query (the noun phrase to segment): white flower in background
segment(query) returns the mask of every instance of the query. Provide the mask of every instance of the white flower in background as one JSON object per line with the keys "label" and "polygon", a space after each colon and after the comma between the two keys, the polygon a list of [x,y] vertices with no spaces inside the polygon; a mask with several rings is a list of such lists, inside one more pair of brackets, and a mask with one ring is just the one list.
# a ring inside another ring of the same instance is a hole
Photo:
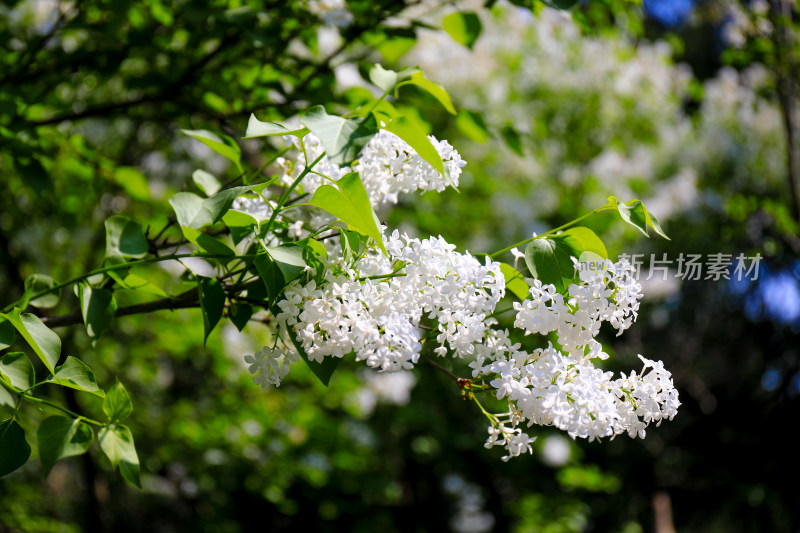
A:
{"label": "white flower in background", "polygon": [[416,383],[416,378],[412,372],[402,371],[388,373],[376,372],[372,370],[366,370],[357,374],[364,384],[355,393],[354,399],[359,408],[360,412],[366,415],[372,413],[377,403],[381,402],[396,405],[406,405],[410,399],[411,392]]}
{"label": "white flower in background", "polygon": [[297,362],[299,358],[295,352],[291,351],[281,351],[266,346],[253,355],[247,355],[244,357],[245,363],[249,365],[249,371],[253,376],[254,382],[265,389],[273,387],[279,387],[281,382],[289,373],[291,363]]}
{"label": "white flower in background", "polygon": [[345,0],[308,0],[306,7],[308,11],[321,19],[325,25],[341,27],[346,27],[353,23],[353,14],[348,9]]}
{"label": "white flower in background", "polygon": [[[703,99],[694,116],[686,116],[685,103],[690,96],[691,72],[687,66],[673,64],[671,49],[664,43],[635,42],[620,34],[586,38],[572,19],[546,7],[536,16],[524,16],[515,7],[498,3],[490,13],[481,11],[482,33],[471,51],[441,31],[420,31],[417,44],[404,59],[407,65],[417,65],[436,76],[449,90],[458,107],[480,110],[488,125],[498,130],[509,124],[530,139],[523,157],[499,147],[469,142],[459,149],[470,152],[470,161],[480,174],[505,177],[489,200],[500,219],[489,231],[502,231],[506,239],[528,230],[537,218],[550,216],[567,190],[581,189],[582,206],[588,209],[604,204],[609,190],[619,198],[642,198],[663,223],[680,215],[708,198],[699,188],[702,179],[735,187],[740,183],[783,183],[785,150],[780,110],[769,94],[768,84],[756,74],[764,68],[756,65],[741,72],[725,69],[703,83]],[[747,29],[766,33],[768,2],[760,0],[748,4],[749,14],[733,14],[731,18],[759,27]],[[471,236],[475,244],[498,236],[478,233]],[[574,141],[575,127],[581,130],[581,141]],[[726,25],[734,32],[738,24]]]}
{"label": "white flower in background", "polygon": [[[241,196],[234,199],[231,209],[249,214],[261,221],[268,220],[271,216],[274,209],[277,205],[274,201],[265,202],[261,197],[256,197],[250,198]],[[267,191],[261,194],[267,194]]]}
{"label": "white flower in background", "polygon": [[569,441],[561,435],[554,434],[547,436],[544,440],[542,448],[542,461],[549,466],[554,467],[559,467],[564,465],[569,461],[571,454],[571,450]]}
{"label": "white flower in background", "polygon": [[495,522],[494,516],[485,510],[486,500],[479,485],[467,481],[459,474],[446,474],[442,480],[442,486],[446,492],[456,497],[455,511],[450,523],[452,530],[458,533],[485,533],[493,529]]}

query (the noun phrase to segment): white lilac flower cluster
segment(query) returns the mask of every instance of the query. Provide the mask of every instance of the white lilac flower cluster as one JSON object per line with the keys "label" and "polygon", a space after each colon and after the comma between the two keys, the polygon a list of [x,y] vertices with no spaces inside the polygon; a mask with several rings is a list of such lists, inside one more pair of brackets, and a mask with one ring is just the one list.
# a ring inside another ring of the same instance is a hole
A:
{"label": "white lilac flower cluster", "polygon": [[[358,160],[351,167],[339,167],[324,156],[314,167],[313,171],[304,178],[302,185],[304,192],[311,194],[321,185],[328,181],[324,176],[336,181],[349,172],[358,171],[372,204],[378,206],[397,203],[401,193],[432,190],[442,192],[449,184],[446,178],[418,155],[416,151],[404,141],[389,131],[380,130],[363,149]],[[291,137],[300,153],[295,160],[278,159],[284,170],[282,182],[289,186],[305,168],[305,158],[312,162],[324,152],[324,148],[316,135],[308,134],[304,137],[305,157],[297,138]],[[445,140],[440,141],[429,135],[429,139],[441,158],[452,183],[457,186],[462,169],[466,164],[457,151]]]}
{"label": "white lilac flower cluster", "polygon": [[328,269],[324,283],[318,286],[313,280],[304,285],[296,281],[285,289],[285,299],[278,304],[281,310],[277,317],[278,322],[292,329],[310,360],[321,362],[324,357],[342,357],[354,350],[357,360],[365,360],[368,366],[384,371],[394,371],[411,368],[418,362],[424,339],[420,324],[426,320],[436,327],[437,354],[443,356],[450,351],[456,358],[475,353],[475,345],[486,337],[491,321],[489,316],[504,293],[505,285],[499,264],[487,261],[484,265],[470,255],[456,252],[455,247],[441,238],[413,239],[396,231],[386,241],[387,257],[377,251],[372,251],[349,267],[343,266],[338,274]]}
{"label": "white lilac flower cluster", "polygon": [[492,425],[486,446],[503,445],[509,453],[505,458],[518,455],[529,447],[530,438],[516,426],[526,421],[528,425],[552,425],[567,432],[570,436],[590,439],[612,437],[627,432],[630,436],[643,438],[647,424],[673,418],[680,403],[669,372],[664,369],[663,364],[639,356],[645,365],[641,373],[622,374],[619,378],[594,366],[591,360],[608,358],[595,338],[602,322],[608,322],[620,333],[629,327],[635,319],[641,295],[640,287],[633,276],[633,268],[626,260],[613,264],[608,261],[592,268],[580,269],[580,283],[570,285],[567,300],[553,287],[534,280],[530,289],[531,298],[514,305],[517,315],[515,326],[530,334],[556,333],[560,350],[552,345],[528,353],[509,340],[508,332],[491,331],[485,347],[476,351],[476,358],[471,364],[475,379],[489,379],[499,399],[507,398],[510,408],[507,420]]}

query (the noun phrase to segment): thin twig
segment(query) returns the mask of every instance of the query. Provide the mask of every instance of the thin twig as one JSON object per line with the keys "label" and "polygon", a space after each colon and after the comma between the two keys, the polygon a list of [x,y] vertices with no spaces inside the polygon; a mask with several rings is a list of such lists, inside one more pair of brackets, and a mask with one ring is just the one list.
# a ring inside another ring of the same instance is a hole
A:
{"label": "thin twig", "polygon": [[428,363],[442,372],[457,383],[457,384],[463,381],[463,378],[460,378],[449,370],[444,367],[438,363],[426,354],[420,354],[420,358],[424,360]]}

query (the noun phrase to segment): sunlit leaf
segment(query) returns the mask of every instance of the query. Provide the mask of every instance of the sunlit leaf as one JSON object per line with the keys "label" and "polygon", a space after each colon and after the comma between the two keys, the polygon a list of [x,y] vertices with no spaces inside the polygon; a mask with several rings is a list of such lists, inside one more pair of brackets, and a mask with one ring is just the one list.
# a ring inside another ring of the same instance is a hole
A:
{"label": "sunlit leaf", "polygon": [[117,425],[104,428],[99,432],[98,439],[101,449],[110,461],[113,467],[119,466],[122,475],[124,479],[135,486],[141,489],[139,460],[135,447],[133,437],[128,427],[121,425]]}
{"label": "sunlit leaf", "polygon": [[323,185],[318,188],[309,203],[321,208],[330,213],[347,224],[348,228],[374,239],[381,249],[386,253],[379,227],[379,223],[370,203],[367,193],[357,173],[349,173],[336,182],[336,187],[329,185]]}
{"label": "sunlit leaf", "polygon": [[87,365],[80,360],[72,356],[68,356],[64,364],[56,368],[54,374],[49,381],[56,384],[67,387],[91,393],[97,396],[104,397],[105,393],[100,388],[97,383],[94,373]]}
{"label": "sunlit leaf", "polygon": [[507,289],[521,300],[525,300],[529,295],[530,286],[525,281],[521,273],[512,266],[505,263],[501,263],[500,268],[505,280],[505,284]]}
{"label": "sunlit leaf", "polygon": [[32,314],[27,313],[21,314],[19,309],[15,308],[13,311],[3,316],[9,320],[28,343],[48,369],[52,372],[60,357],[61,341],[58,335],[47,327],[39,318]]}
{"label": "sunlit leaf", "polygon": [[415,71],[409,78],[400,82],[397,87],[408,85],[414,85],[427,92],[437,99],[442,106],[450,113],[455,115],[456,111],[449,95],[442,85],[427,79],[422,71]]}
{"label": "sunlit leaf", "polygon": [[60,289],[51,290],[59,284],[50,276],[43,274],[33,274],[25,279],[25,290],[31,297],[39,293],[46,291],[51,291],[37,298],[32,298],[29,302],[29,304],[39,308],[51,308],[57,305],[59,301],[61,293]]}
{"label": "sunlit leaf", "polygon": [[458,114],[456,120],[456,125],[463,134],[475,142],[484,143],[488,140],[488,130],[482,116],[478,113],[462,109]]}
{"label": "sunlit leaf", "polygon": [[324,107],[319,105],[311,108],[303,114],[300,120],[310,131],[319,138],[325,148],[327,157],[331,162],[340,166],[350,164],[358,155],[363,147],[370,141],[377,131],[377,123],[372,115],[361,120],[349,119],[333,115],[328,115]]}
{"label": "sunlit leaf", "polygon": [[137,169],[133,167],[124,166],[118,167],[114,170],[113,178],[116,183],[122,186],[129,195],[134,198],[140,200],[149,200],[151,196],[147,178]]}
{"label": "sunlit leaf", "polygon": [[35,381],[35,374],[33,366],[27,355],[21,352],[14,352],[3,355],[0,359],[0,376],[17,389],[23,391],[28,389],[34,385]]}
{"label": "sunlit leaf", "polygon": [[195,138],[219,154],[233,162],[241,173],[242,169],[241,162],[241,150],[234,140],[229,137],[204,130],[181,130],[181,132]]}
{"label": "sunlit leaf", "polygon": [[445,17],[442,22],[443,28],[455,41],[471,49],[478,38],[482,30],[482,26],[479,17],[473,12],[453,12]]}
{"label": "sunlit leaf", "polygon": [[133,407],[128,392],[122,383],[117,380],[113,386],[109,387],[106,392],[103,404],[103,411],[111,422],[115,422],[124,420],[132,413]]}
{"label": "sunlit leaf", "polygon": [[274,136],[295,135],[302,138],[309,130],[303,127],[299,128],[292,128],[279,123],[269,122],[263,122],[257,119],[254,114],[251,114],[248,123],[244,139],[268,136]]}
{"label": "sunlit leaf", "polygon": [[192,173],[192,178],[196,186],[208,196],[214,196],[222,187],[222,185],[218,179],[208,172],[201,169],[197,169]]}

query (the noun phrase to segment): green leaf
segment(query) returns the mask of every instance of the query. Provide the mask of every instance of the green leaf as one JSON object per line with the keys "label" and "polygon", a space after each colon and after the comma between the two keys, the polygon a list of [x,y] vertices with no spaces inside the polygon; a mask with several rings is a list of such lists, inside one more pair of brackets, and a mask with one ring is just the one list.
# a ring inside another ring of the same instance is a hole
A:
{"label": "green leaf", "polygon": [[55,463],[60,459],[82,454],[89,450],[93,439],[93,431],[89,426],[77,419],[72,419],[61,416],[52,416],[43,420],[37,432],[37,438],[40,458],[42,462],[45,476],[49,473]]}
{"label": "green leaf", "polygon": [[113,179],[116,183],[123,187],[130,196],[136,199],[145,201],[151,198],[150,190],[147,179],[139,170],[133,167],[124,166],[118,167],[114,170]]}
{"label": "green leaf", "polygon": [[446,16],[443,20],[443,29],[457,42],[471,49],[481,32],[482,26],[479,17],[473,12],[455,12]]}
{"label": "green leaf", "polygon": [[[306,237],[305,239],[297,242],[297,244],[306,248],[308,253],[315,259],[323,263],[327,262],[328,254],[324,244],[310,237]],[[304,255],[304,259],[308,263],[310,259]]]}
{"label": "green leaf", "polygon": [[450,113],[455,116],[456,112],[449,95],[441,85],[435,82],[426,79],[423,72],[417,70],[408,79],[398,83],[398,88],[405,85],[414,85],[426,91],[439,101],[440,104]]}
{"label": "green leaf", "polygon": [[196,194],[188,192],[179,192],[172,196],[169,201],[175,212],[178,223],[182,227],[197,229],[212,223],[213,216],[204,203],[204,199]]}
{"label": "green leaf", "polygon": [[0,386],[0,414],[5,410],[7,415],[12,415],[16,407],[17,402],[14,396],[6,387]]}
{"label": "green leaf", "polygon": [[545,4],[560,10],[566,10],[570,9],[576,5],[577,5],[580,0],[542,0]]}
{"label": "green leaf", "polygon": [[[32,274],[26,278],[24,285],[26,293],[33,295],[52,289],[59,284],[50,276],[43,274]],[[51,308],[57,305],[59,301],[61,292],[59,288],[53,291],[31,300],[29,303],[35,307],[42,308]]]}
{"label": "green leaf", "polygon": [[389,93],[398,87],[401,82],[406,82],[411,83],[412,77],[417,74],[421,74],[419,67],[408,67],[398,71],[386,69],[381,65],[377,63],[370,70],[369,75],[370,81],[386,93]]}
{"label": "green leaf", "polygon": [[267,122],[263,122],[257,119],[254,114],[251,114],[248,123],[244,139],[278,135],[282,136],[289,135],[294,135],[302,138],[307,132],[308,128],[290,128],[279,123]]}
{"label": "green leaf", "polygon": [[17,389],[24,392],[35,384],[35,372],[32,363],[24,353],[20,352],[14,352],[3,355],[0,359],[0,376]]}
{"label": "green leaf", "polygon": [[51,373],[60,358],[61,341],[58,335],[48,328],[44,324],[39,318],[32,314],[21,314],[19,309],[15,308],[12,312],[4,315],[15,327],[39,357]]}
{"label": "green leaf", "polygon": [[191,242],[199,247],[202,251],[223,257],[232,257],[236,255],[234,251],[222,238],[210,235],[200,230],[187,227],[182,227],[181,229],[184,236]]}
{"label": "green leaf", "polygon": [[149,248],[149,244],[143,233],[141,225],[122,216],[116,215],[105,220],[106,238],[106,257],[115,257],[142,258],[147,255]]}
{"label": "green leaf", "polygon": [[261,184],[248,185],[235,187],[222,190],[210,198],[203,200],[203,204],[210,214],[212,223],[215,223],[222,219],[230,208],[235,198],[243,194],[261,186]]}
{"label": "green leaf", "polygon": [[[395,134],[412,147],[419,155],[423,159],[431,165],[434,169],[447,178],[442,160],[438,152],[424,132],[411,120],[403,116],[393,120],[386,125],[385,129]],[[448,178],[451,186],[453,185]]]}
{"label": "green leaf", "polygon": [[98,338],[108,327],[116,314],[117,304],[112,292],[108,290],[94,288],[84,284],[78,285],[78,294],[81,306],[81,311],[88,334],[92,339]]}
{"label": "green leaf", "polygon": [[84,363],[80,360],[72,356],[68,356],[64,364],[56,368],[52,377],[47,381],[63,386],[91,393],[100,397],[105,397],[104,391],[99,388],[93,371]]}
{"label": "green leaf", "polygon": [[3,350],[7,348],[12,345],[15,339],[15,330],[13,324],[1,315],[0,316],[0,350]]}
{"label": "green leaf", "polygon": [[137,487],[141,489],[139,460],[137,455],[133,438],[129,428],[123,425],[104,427],[99,433],[98,439],[101,449],[110,461],[113,467],[119,465],[121,474],[125,480]]}
{"label": "green leaf", "polygon": [[407,53],[416,43],[414,27],[387,27],[383,26],[378,28],[372,32],[366,32],[362,38],[367,45],[380,53],[388,64],[397,64],[401,57]]}
{"label": "green leaf", "polygon": [[512,126],[508,125],[501,130],[501,134],[508,147],[519,156],[523,156],[524,153],[521,136]]}
{"label": "green leaf", "polygon": [[648,226],[652,227],[657,234],[669,240],[669,239],[661,227],[657,219],[648,212],[645,206],[640,200],[636,199],[623,203],[612,196],[608,198],[610,206],[615,207],[623,220],[635,227],[646,236],[649,237]]}
{"label": "green leaf", "polygon": [[458,129],[466,136],[473,141],[481,143],[485,143],[488,138],[488,130],[482,116],[478,113],[462,109],[458,114],[455,122]]}
{"label": "green leaf", "polygon": [[331,162],[340,166],[349,164],[357,157],[361,150],[372,138],[377,132],[377,123],[372,115],[362,120],[347,119],[333,115],[328,115],[323,106],[319,105],[311,108],[303,114],[300,120],[310,131],[320,139],[326,151],[326,155]]}
{"label": "green leaf", "polygon": [[132,404],[129,395],[127,391],[121,382],[117,380],[114,385],[109,388],[106,392],[103,404],[103,411],[111,422],[121,421],[127,418],[132,412]]}
{"label": "green leaf", "polygon": [[254,226],[258,226],[261,221],[268,220],[269,216],[265,217],[264,219],[260,219],[258,215],[235,210],[228,210],[221,220],[229,227],[234,227],[251,228]]}
{"label": "green leaf", "polygon": [[231,321],[240,332],[245,328],[253,313],[251,305],[240,303],[231,304],[228,310],[228,316]]}
{"label": "green leaf", "polygon": [[636,228],[647,237],[650,237],[647,228],[647,218],[644,205],[638,200],[634,200],[625,204],[621,202],[617,202],[617,209],[622,219]]}
{"label": "green leaf", "polygon": [[0,478],[16,470],[26,463],[31,453],[31,449],[26,440],[24,431],[14,419],[10,418],[0,422]]}
{"label": "green leaf", "polygon": [[219,154],[233,162],[239,171],[243,171],[240,160],[241,158],[241,150],[234,140],[226,136],[213,133],[206,130],[181,130],[181,132],[195,138]]}
{"label": "green leaf", "polygon": [[196,186],[208,196],[214,196],[222,187],[222,185],[218,179],[210,173],[200,169],[196,169],[192,174],[192,178]]}
{"label": "green leaf", "polygon": [[[277,300],[280,296],[287,283],[282,272],[278,267],[275,261],[267,254],[259,254],[254,259],[254,264],[258,272],[266,291],[269,305],[274,305]],[[248,295],[251,290],[248,289]]]}
{"label": "green leaf", "polygon": [[501,263],[500,268],[505,280],[505,284],[507,289],[521,300],[525,300],[529,295],[530,286],[524,280],[523,275],[512,266],[505,263]]}
{"label": "green leaf", "polygon": [[645,207],[645,211],[647,222],[654,230],[657,234],[666,239],[671,240],[666,234],[661,227],[659,222],[653,214],[648,212]]}
{"label": "green leaf", "polygon": [[361,242],[357,233],[348,231],[342,228],[338,228],[340,233],[340,244],[344,260],[348,263],[352,260],[355,255],[357,255],[360,250],[360,244]]}
{"label": "green leaf", "polygon": [[589,253],[604,259],[608,257],[607,251],[601,240],[590,229],[583,227],[574,227],[556,236],[539,238],[531,242],[526,249],[525,254],[526,263],[533,276],[546,284],[553,284],[559,292],[563,292],[569,284],[573,283],[577,276],[572,258],[580,259],[584,254]]}
{"label": "green leaf", "polygon": [[608,259],[608,253],[601,239],[591,230],[585,227],[578,226],[569,229],[558,235],[551,238],[553,240],[569,249],[570,255],[579,258],[584,251],[592,252],[604,259]]}
{"label": "green leaf", "polygon": [[381,65],[376,63],[369,71],[369,78],[372,83],[386,93],[393,91],[397,84],[398,80],[398,73],[392,70],[385,69]]}
{"label": "green leaf", "polygon": [[318,188],[309,203],[327,211],[347,224],[348,228],[374,239],[384,253],[386,253],[379,228],[379,223],[370,203],[367,193],[358,174],[351,172],[344,176],[336,182],[337,187],[325,184]]}
{"label": "green leaf", "polygon": [[260,223],[259,216],[255,216],[248,213],[235,210],[229,210],[222,218],[223,223],[229,228],[234,244],[238,244],[246,237],[256,231]]}
{"label": "green leaf", "polygon": [[138,275],[126,272],[124,277],[120,271],[108,271],[107,274],[113,279],[114,279],[121,289],[132,290],[157,295],[163,297],[167,297],[167,293],[157,286],[146,279]]}
{"label": "green leaf", "polygon": [[235,198],[259,186],[259,184],[229,188],[221,191],[209,198],[204,199],[194,193],[180,192],[172,196],[169,201],[175,211],[179,225],[186,228],[199,229],[206,225],[215,223],[222,219],[229,209]]}
{"label": "green leaf", "polygon": [[563,275],[568,265],[574,272],[574,268],[571,262],[567,265],[563,263],[559,263],[559,259],[556,255],[556,245],[551,239],[545,238],[540,238],[529,243],[525,251],[525,257],[526,263],[533,277],[540,280],[544,284],[553,284],[558,292],[563,292],[564,288]]}
{"label": "green leaf", "polygon": [[288,244],[267,248],[266,250],[281,272],[287,285],[303,272],[307,265],[303,258],[303,248],[299,246]]}
{"label": "green leaf", "polygon": [[221,318],[224,307],[226,296],[221,284],[216,278],[198,277],[198,284],[199,298],[204,324],[204,346],[208,337]]}

